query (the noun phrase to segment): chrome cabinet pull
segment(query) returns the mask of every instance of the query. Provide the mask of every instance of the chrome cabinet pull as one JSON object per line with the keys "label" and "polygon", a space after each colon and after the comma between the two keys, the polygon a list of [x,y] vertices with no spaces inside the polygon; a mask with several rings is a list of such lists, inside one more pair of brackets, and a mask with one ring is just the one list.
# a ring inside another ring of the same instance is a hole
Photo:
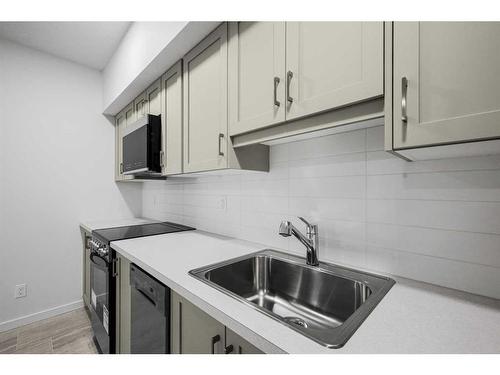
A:
{"label": "chrome cabinet pull", "polygon": [[274,77],[274,105],[278,107],[280,106],[280,102],[277,99],[277,88],[280,81],[280,78],[278,77]]}
{"label": "chrome cabinet pull", "polygon": [[293,101],[293,99],[290,94],[290,86],[291,80],[293,76],[293,72],[292,71],[288,71],[287,74],[287,101],[290,103],[294,102]]}
{"label": "chrome cabinet pull", "polygon": [[219,133],[218,142],[218,155],[220,156],[224,156],[224,152],[222,151],[221,150],[221,141],[224,137],[224,134],[223,133]]}
{"label": "chrome cabinet pull", "polygon": [[211,338],[211,354],[215,354],[215,344],[219,342],[221,338],[220,335],[217,334]]}
{"label": "chrome cabinet pull", "polygon": [[120,163],[120,174],[124,173],[123,172],[123,163]]}
{"label": "chrome cabinet pull", "polygon": [[408,81],[406,77],[402,77],[402,84],[401,91],[402,89],[401,104],[401,121],[406,124],[408,120],[407,113],[407,93]]}

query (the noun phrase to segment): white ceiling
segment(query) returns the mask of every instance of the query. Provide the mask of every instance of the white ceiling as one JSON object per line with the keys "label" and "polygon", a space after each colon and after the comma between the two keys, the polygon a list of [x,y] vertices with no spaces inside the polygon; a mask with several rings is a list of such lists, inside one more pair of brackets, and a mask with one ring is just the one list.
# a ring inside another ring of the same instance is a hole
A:
{"label": "white ceiling", "polygon": [[102,70],[106,65],[132,22],[0,22],[0,37],[14,42],[52,54],[95,69]]}

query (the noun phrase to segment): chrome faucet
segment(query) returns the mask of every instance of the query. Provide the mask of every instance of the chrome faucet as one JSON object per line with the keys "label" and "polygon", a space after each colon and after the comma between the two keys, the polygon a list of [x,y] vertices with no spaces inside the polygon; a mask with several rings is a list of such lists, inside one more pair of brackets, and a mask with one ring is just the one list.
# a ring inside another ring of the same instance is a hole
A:
{"label": "chrome faucet", "polygon": [[317,266],[319,265],[318,255],[319,249],[319,242],[318,229],[317,225],[313,225],[308,222],[302,217],[297,217],[306,224],[306,237],[289,221],[282,221],[279,228],[279,234],[284,237],[288,237],[293,235],[305,246],[307,250],[306,257],[306,262],[308,265]]}

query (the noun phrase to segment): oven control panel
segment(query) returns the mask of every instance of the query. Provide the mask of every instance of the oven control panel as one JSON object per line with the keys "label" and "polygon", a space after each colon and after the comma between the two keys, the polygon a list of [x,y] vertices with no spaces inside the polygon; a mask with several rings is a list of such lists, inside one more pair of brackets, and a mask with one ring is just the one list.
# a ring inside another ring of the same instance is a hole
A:
{"label": "oven control panel", "polygon": [[109,253],[109,249],[107,245],[98,239],[94,237],[92,237],[89,242],[90,248],[90,250],[96,253],[100,256],[103,257],[107,257]]}

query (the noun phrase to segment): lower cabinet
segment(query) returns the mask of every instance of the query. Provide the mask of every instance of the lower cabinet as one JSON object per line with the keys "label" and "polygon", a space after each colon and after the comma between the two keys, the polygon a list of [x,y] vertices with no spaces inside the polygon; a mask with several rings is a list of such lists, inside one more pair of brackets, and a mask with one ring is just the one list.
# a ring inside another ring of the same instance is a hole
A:
{"label": "lower cabinet", "polygon": [[171,296],[171,349],[173,354],[262,354],[264,353],[219,322],[204,312],[179,295],[172,291]]}
{"label": "lower cabinet", "polygon": [[226,354],[264,354],[263,352],[226,327],[225,337],[226,347],[225,345],[226,350]]}
{"label": "lower cabinet", "polygon": [[83,243],[83,260],[82,266],[83,264],[82,273],[82,296],[85,306],[90,307],[90,246],[89,242],[91,238],[90,233],[82,229],[81,228],[81,232]]}
{"label": "lower cabinet", "polygon": [[131,262],[126,258],[117,253],[117,266],[118,274],[116,280],[116,350],[118,354],[129,354],[131,351],[130,341],[131,337],[131,298],[130,275],[130,266]]}

